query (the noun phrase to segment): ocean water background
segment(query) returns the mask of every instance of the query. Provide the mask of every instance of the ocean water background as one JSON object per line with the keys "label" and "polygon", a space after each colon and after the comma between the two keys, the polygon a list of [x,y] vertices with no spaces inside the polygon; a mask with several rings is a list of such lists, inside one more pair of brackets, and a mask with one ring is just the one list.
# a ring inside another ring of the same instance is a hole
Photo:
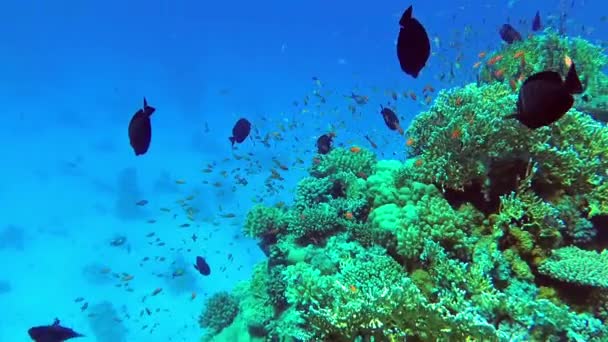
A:
{"label": "ocean water background", "polygon": [[[414,15],[425,25],[432,41],[433,56],[416,81],[400,71],[394,47],[400,14],[411,3],[395,1],[238,1],[234,2],[184,1],[63,1],[3,0],[0,4],[0,97],[2,112],[0,131],[0,258],[3,267],[0,276],[0,341],[25,341],[28,327],[52,323],[54,318],[88,336],[84,341],[197,341],[202,333],[197,321],[206,297],[249,278],[253,265],[264,257],[254,241],[240,234],[246,213],[256,199],[271,204],[291,200],[296,181],[303,176],[314,154],[316,137],[336,128],[336,144],[369,146],[363,135],[369,135],[378,145],[378,157],[405,159],[403,138],[387,129],[379,114],[379,105],[391,100],[386,91],[419,93],[428,83],[438,90],[475,81],[473,66],[479,53],[500,47],[498,27],[509,20],[524,35],[530,34],[530,21],[538,8],[546,25],[551,16],[567,13],[567,33],[601,43],[608,34],[603,1],[414,1]],[[153,136],[149,153],[136,158],[128,143],[127,124],[145,97],[157,110],[152,118]],[[282,138],[265,146],[257,139],[249,139],[233,150],[227,138],[237,118],[247,116],[260,136],[279,132]],[[396,106],[405,126],[426,104],[400,96]],[[352,92],[369,96],[371,101],[354,115],[347,108],[352,102],[343,96]],[[280,190],[269,192],[265,183],[276,160],[290,168],[280,172],[284,179],[270,182]],[[203,277],[190,267],[197,254],[206,257],[212,269],[212,275]],[[178,201],[193,195],[187,203],[198,210],[195,222],[189,222]],[[111,246],[111,242],[117,236],[127,237],[124,246]],[[454,78],[441,82],[437,78],[454,70]],[[312,92],[322,93],[328,101],[321,104]],[[186,269],[183,277],[172,277],[173,270]],[[235,175],[247,179],[247,185],[236,184]],[[124,273],[134,277],[125,288]],[[150,202],[143,207],[134,203],[144,199]],[[200,172],[214,163],[212,173]],[[156,288],[164,289],[159,295],[151,295]],[[311,103],[302,106],[307,94]],[[250,154],[250,160],[236,157]]]}

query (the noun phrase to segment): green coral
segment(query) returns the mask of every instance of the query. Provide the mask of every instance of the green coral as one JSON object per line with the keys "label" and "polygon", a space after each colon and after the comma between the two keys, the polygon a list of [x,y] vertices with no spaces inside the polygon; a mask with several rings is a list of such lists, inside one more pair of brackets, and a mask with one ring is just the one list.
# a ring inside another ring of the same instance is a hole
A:
{"label": "green coral", "polygon": [[323,202],[327,202],[330,198],[330,191],[334,183],[328,178],[306,177],[299,181],[296,191],[295,204],[295,208],[302,209]]}
{"label": "green coral", "polygon": [[277,301],[269,293],[267,286],[269,277],[268,270],[268,262],[264,261],[256,265],[254,268],[251,280],[246,282],[241,283],[234,289],[233,294],[239,301],[240,320],[246,326],[249,331],[258,332],[254,335],[262,336],[266,336],[272,319],[275,315],[275,310],[272,304]]}
{"label": "green coral", "polygon": [[375,154],[367,149],[362,148],[356,152],[343,148],[334,148],[327,154],[317,156],[310,170],[311,175],[318,177],[324,177],[341,172],[347,172],[365,177],[366,177],[372,174],[374,170],[373,168],[376,162]]}
{"label": "green coral", "polygon": [[523,79],[537,72],[548,70],[559,71],[562,75],[566,75],[568,68],[565,61],[566,56],[570,57],[576,65],[577,72],[585,88],[585,96],[576,99],[574,107],[582,111],[590,113],[604,120],[608,120],[608,76],[602,72],[608,63],[607,58],[602,47],[591,43],[581,38],[560,35],[548,28],[542,34],[533,36],[518,42],[503,45],[501,49],[488,54],[483,61],[479,74],[479,79],[483,82],[488,83],[501,82],[505,84],[514,83],[518,88]]}
{"label": "green coral", "polygon": [[338,214],[338,210],[328,203],[321,203],[317,206],[304,208],[299,215],[292,215],[288,227],[289,233],[298,238],[315,235],[324,235],[334,231],[340,227],[337,221]]}
{"label": "green coral", "polygon": [[414,164],[408,172],[417,180],[424,183],[438,184],[443,188],[459,189],[478,179],[482,184],[486,180],[490,165],[493,159],[527,154],[533,144],[542,138],[538,133],[531,132],[514,120],[505,120],[503,116],[515,112],[516,97],[506,85],[495,83],[481,86],[470,84],[464,87],[440,92],[433,105],[428,111],[419,114],[408,129],[407,134],[411,142],[409,147],[410,153],[421,161],[420,165]]}
{"label": "green coral", "polygon": [[[244,226],[247,235],[262,238],[269,260],[256,265],[251,280],[232,291],[239,304],[239,313],[233,324],[223,331],[247,331],[246,336],[269,340],[330,341],[483,341],[539,340],[607,341],[608,283],[608,254],[578,249],[575,245],[597,248],[606,247],[604,239],[597,239],[599,228],[608,213],[608,128],[574,108],[554,124],[533,131],[507,117],[515,111],[516,95],[507,78],[503,81],[492,80],[440,92],[433,106],[416,117],[408,131],[407,147],[412,157],[405,161],[377,161],[369,150],[336,148],[326,155],[315,155],[308,176],[298,183],[293,206],[280,208],[253,207]],[[599,93],[592,72],[606,63],[604,59],[585,61],[599,51],[584,41],[546,35],[503,48],[504,59],[495,63],[497,69],[513,62],[505,51],[517,52],[529,44],[558,47],[550,53],[527,56],[534,51],[524,51],[525,65],[519,60],[511,66],[525,76],[549,65],[564,73],[563,57],[565,52],[575,60],[592,99]],[[574,301],[569,290],[574,285],[591,288],[583,300]],[[482,74],[498,70],[482,68]]]}
{"label": "green coral", "polygon": [[608,250],[605,250],[600,253],[580,249],[574,246],[569,246],[554,250],[552,255],[538,267],[539,272],[557,280],[577,284],[608,289]]}
{"label": "green coral", "polygon": [[204,310],[199,319],[200,326],[204,328],[208,328],[217,333],[231,324],[238,313],[239,307],[238,301],[229,292],[219,292],[209,297],[207,301],[206,301]]}
{"label": "green coral", "polygon": [[[429,239],[440,242],[444,245],[454,250],[466,249],[475,239],[469,229],[479,223],[480,219],[471,206],[463,206],[455,211],[435,187],[415,182],[409,182],[410,186],[405,186],[393,192],[395,196],[392,203],[387,204],[374,208],[369,217],[372,230],[381,244],[387,246],[385,242],[392,240],[391,235],[396,238],[396,253],[410,259],[416,257],[421,252],[425,239]],[[398,172],[392,175],[397,176]]]}
{"label": "green coral", "polygon": [[586,218],[583,210],[586,204],[582,195],[573,196],[563,195],[555,205],[559,212],[559,217],[564,223],[563,234],[575,244],[582,244],[591,242],[597,236],[597,231],[591,221]]}
{"label": "green coral", "polygon": [[276,230],[282,231],[287,225],[288,221],[288,217],[283,209],[272,207],[268,207],[261,205],[256,205],[251,209],[247,215],[244,229],[245,235],[252,237],[260,237],[266,234],[272,233]]}

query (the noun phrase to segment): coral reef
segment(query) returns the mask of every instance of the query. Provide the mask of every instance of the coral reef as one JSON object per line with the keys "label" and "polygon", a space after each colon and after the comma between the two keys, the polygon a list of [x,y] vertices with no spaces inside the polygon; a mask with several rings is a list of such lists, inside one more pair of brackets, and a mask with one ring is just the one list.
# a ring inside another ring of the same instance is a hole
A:
{"label": "coral reef", "polygon": [[199,319],[199,323],[201,327],[210,329],[212,332],[217,333],[232,323],[235,317],[237,316],[239,307],[238,301],[228,292],[218,292],[213,295],[206,301],[204,310]]}
{"label": "coral reef", "polygon": [[[608,223],[608,129],[585,111],[581,102],[552,126],[531,130],[506,117],[514,112],[517,99],[511,80],[497,76],[517,74],[519,78],[548,67],[563,72],[563,55],[568,54],[579,66],[590,99],[608,90],[599,88],[598,74],[607,61],[600,50],[582,40],[560,37],[548,31],[541,35],[509,46],[487,58],[523,52],[514,63],[504,56],[481,69],[482,83],[441,91],[431,107],[417,116],[407,131],[408,161],[378,160],[369,150],[339,148],[313,158],[310,174],[299,182],[293,204],[283,208],[255,206],[248,215],[245,234],[258,238],[269,259],[256,267],[252,279],[232,291],[240,312],[231,325],[211,339],[240,335],[243,340],[320,341],[608,341],[608,279],[606,275],[606,252],[600,252],[608,243],[604,226]],[[550,47],[551,53],[534,52]]]}
{"label": "coral reef", "polygon": [[561,35],[549,28],[540,35],[532,36],[522,41],[504,45],[501,49],[487,55],[480,69],[479,81],[485,83],[501,82],[509,86],[515,92],[523,80],[534,73],[547,70],[553,70],[565,74],[568,68],[564,59],[567,55],[575,63],[579,76],[585,88],[584,96],[577,97],[575,104],[576,109],[588,113],[599,120],[608,121],[608,76],[602,72],[608,63],[608,58],[603,52],[603,47],[592,44],[581,38],[573,38]]}

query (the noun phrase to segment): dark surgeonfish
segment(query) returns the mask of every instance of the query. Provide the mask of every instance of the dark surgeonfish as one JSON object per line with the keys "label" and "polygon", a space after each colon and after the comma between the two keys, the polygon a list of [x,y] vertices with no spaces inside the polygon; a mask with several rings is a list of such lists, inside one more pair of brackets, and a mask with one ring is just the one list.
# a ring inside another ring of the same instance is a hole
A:
{"label": "dark surgeonfish", "polygon": [[79,337],[84,337],[84,335],[77,332],[69,328],[64,327],[60,325],[60,321],[56,318],[52,325],[38,326],[30,328],[28,331],[30,338],[37,342],[60,342]]}
{"label": "dark surgeonfish", "polygon": [[417,79],[418,74],[424,67],[430,55],[430,42],[426,30],[419,21],[412,17],[413,8],[411,6],[406,9],[399,22],[401,27],[399,32],[397,44],[397,54],[401,68],[406,73]]}
{"label": "dark surgeonfish", "polygon": [[232,135],[229,139],[234,147],[234,142],[241,143],[247,138],[250,133],[251,128],[251,124],[246,118],[242,118],[237,121],[232,130]]}
{"label": "dark surgeonfish", "polygon": [[517,41],[522,41],[522,37],[520,33],[514,28],[509,24],[505,24],[500,28],[499,33],[503,41],[504,41],[509,44],[511,44]]}
{"label": "dark surgeonfish", "polygon": [[209,276],[211,272],[210,267],[204,258],[200,256],[196,256],[196,263],[194,264],[194,268],[201,274],[205,276]]}
{"label": "dark surgeonfish", "polygon": [[145,97],[144,96],[143,104],[143,108],[139,109],[133,116],[129,124],[129,129],[128,127],[130,143],[134,151],[136,156],[142,155],[146,153],[149,147],[151,140],[151,133],[152,135],[150,116],[155,112],[155,108],[148,105]]}
{"label": "dark surgeonfish", "polygon": [[514,118],[530,129],[535,129],[552,124],[561,118],[572,106],[574,102],[573,94],[579,94],[583,92],[583,88],[576,71],[574,63],[570,63],[569,70],[565,80],[562,80],[562,76],[558,73],[554,71],[543,71],[530,76],[523,84],[520,89],[517,104],[517,113],[507,117]]}
{"label": "dark surgeonfish", "polygon": [[398,131],[402,136],[404,132],[404,131],[400,124],[399,120],[395,112],[389,108],[381,106],[381,112],[380,112],[383,118],[385,123],[389,129]]}
{"label": "dark surgeonfish", "polygon": [[533,18],[532,25],[532,31],[539,31],[542,27],[540,15],[538,10]]}
{"label": "dark surgeonfish", "polygon": [[331,151],[333,138],[335,137],[335,133],[331,132],[331,133],[324,134],[320,136],[317,140],[316,144],[317,148],[317,153],[320,154],[326,154],[330,152]]}

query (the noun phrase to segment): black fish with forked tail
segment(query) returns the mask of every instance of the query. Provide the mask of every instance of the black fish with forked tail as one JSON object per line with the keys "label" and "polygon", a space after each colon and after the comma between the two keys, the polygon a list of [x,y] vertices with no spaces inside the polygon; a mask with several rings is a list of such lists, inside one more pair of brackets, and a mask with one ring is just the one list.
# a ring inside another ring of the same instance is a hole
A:
{"label": "black fish with forked tail", "polygon": [[136,156],[142,155],[146,153],[150,145],[152,132],[150,116],[155,112],[155,108],[148,105],[145,96],[143,102],[143,108],[139,109],[133,116],[129,124],[128,130],[130,142]]}
{"label": "black fish with forked tail", "polygon": [[541,30],[542,27],[540,15],[539,11],[537,11],[533,19],[532,24],[532,31],[536,32],[537,31]]}
{"label": "black fish with forked tail", "polygon": [[229,139],[233,147],[235,143],[241,143],[249,136],[251,129],[251,124],[246,118],[242,118],[237,121],[232,130],[232,135]]}
{"label": "black fish with forked tail", "polygon": [[74,331],[70,328],[64,327],[60,325],[60,321],[56,318],[52,325],[38,326],[30,328],[28,331],[30,338],[37,342],[62,342],[74,338],[80,337],[84,337],[84,335]]}
{"label": "black fish with forked tail", "polygon": [[320,154],[327,154],[331,151],[332,147],[333,138],[337,135],[331,131],[330,133],[324,134],[320,136],[317,140],[316,144],[317,148],[317,153]]}
{"label": "black fish with forked tail", "polygon": [[522,37],[520,33],[512,26],[509,24],[506,24],[502,25],[499,31],[500,37],[501,35],[502,40],[509,44],[511,44],[515,42],[522,41]]}
{"label": "black fish with forked tail", "polygon": [[205,276],[206,276],[210,275],[211,271],[209,265],[203,257],[197,255],[196,259],[196,263],[194,264],[194,268],[201,274]]}
{"label": "black fish with forked tail", "polygon": [[430,43],[428,35],[424,27],[417,19],[413,18],[413,9],[410,5],[403,14],[399,22],[401,28],[400,29],[397,42],[397,54],[401,68],[406,73],[417,79],[420,71],[425,67],[430,55]]}
{"label": "black fish with forked tail", "polygon": [[530,129],[535,129],[552,124],[564,116],[567,111],[571,108],[574,102],[573,94],[579,94],[583,92],[583,87],[579,79],[574,63],[571,62],[568,73],[564,81],[561,75],[554,71],[545,71],[537,73],[529,77],[523,84],[520,89],[517,104],[517,113],[509,116],[506,118],[514,118]]}

